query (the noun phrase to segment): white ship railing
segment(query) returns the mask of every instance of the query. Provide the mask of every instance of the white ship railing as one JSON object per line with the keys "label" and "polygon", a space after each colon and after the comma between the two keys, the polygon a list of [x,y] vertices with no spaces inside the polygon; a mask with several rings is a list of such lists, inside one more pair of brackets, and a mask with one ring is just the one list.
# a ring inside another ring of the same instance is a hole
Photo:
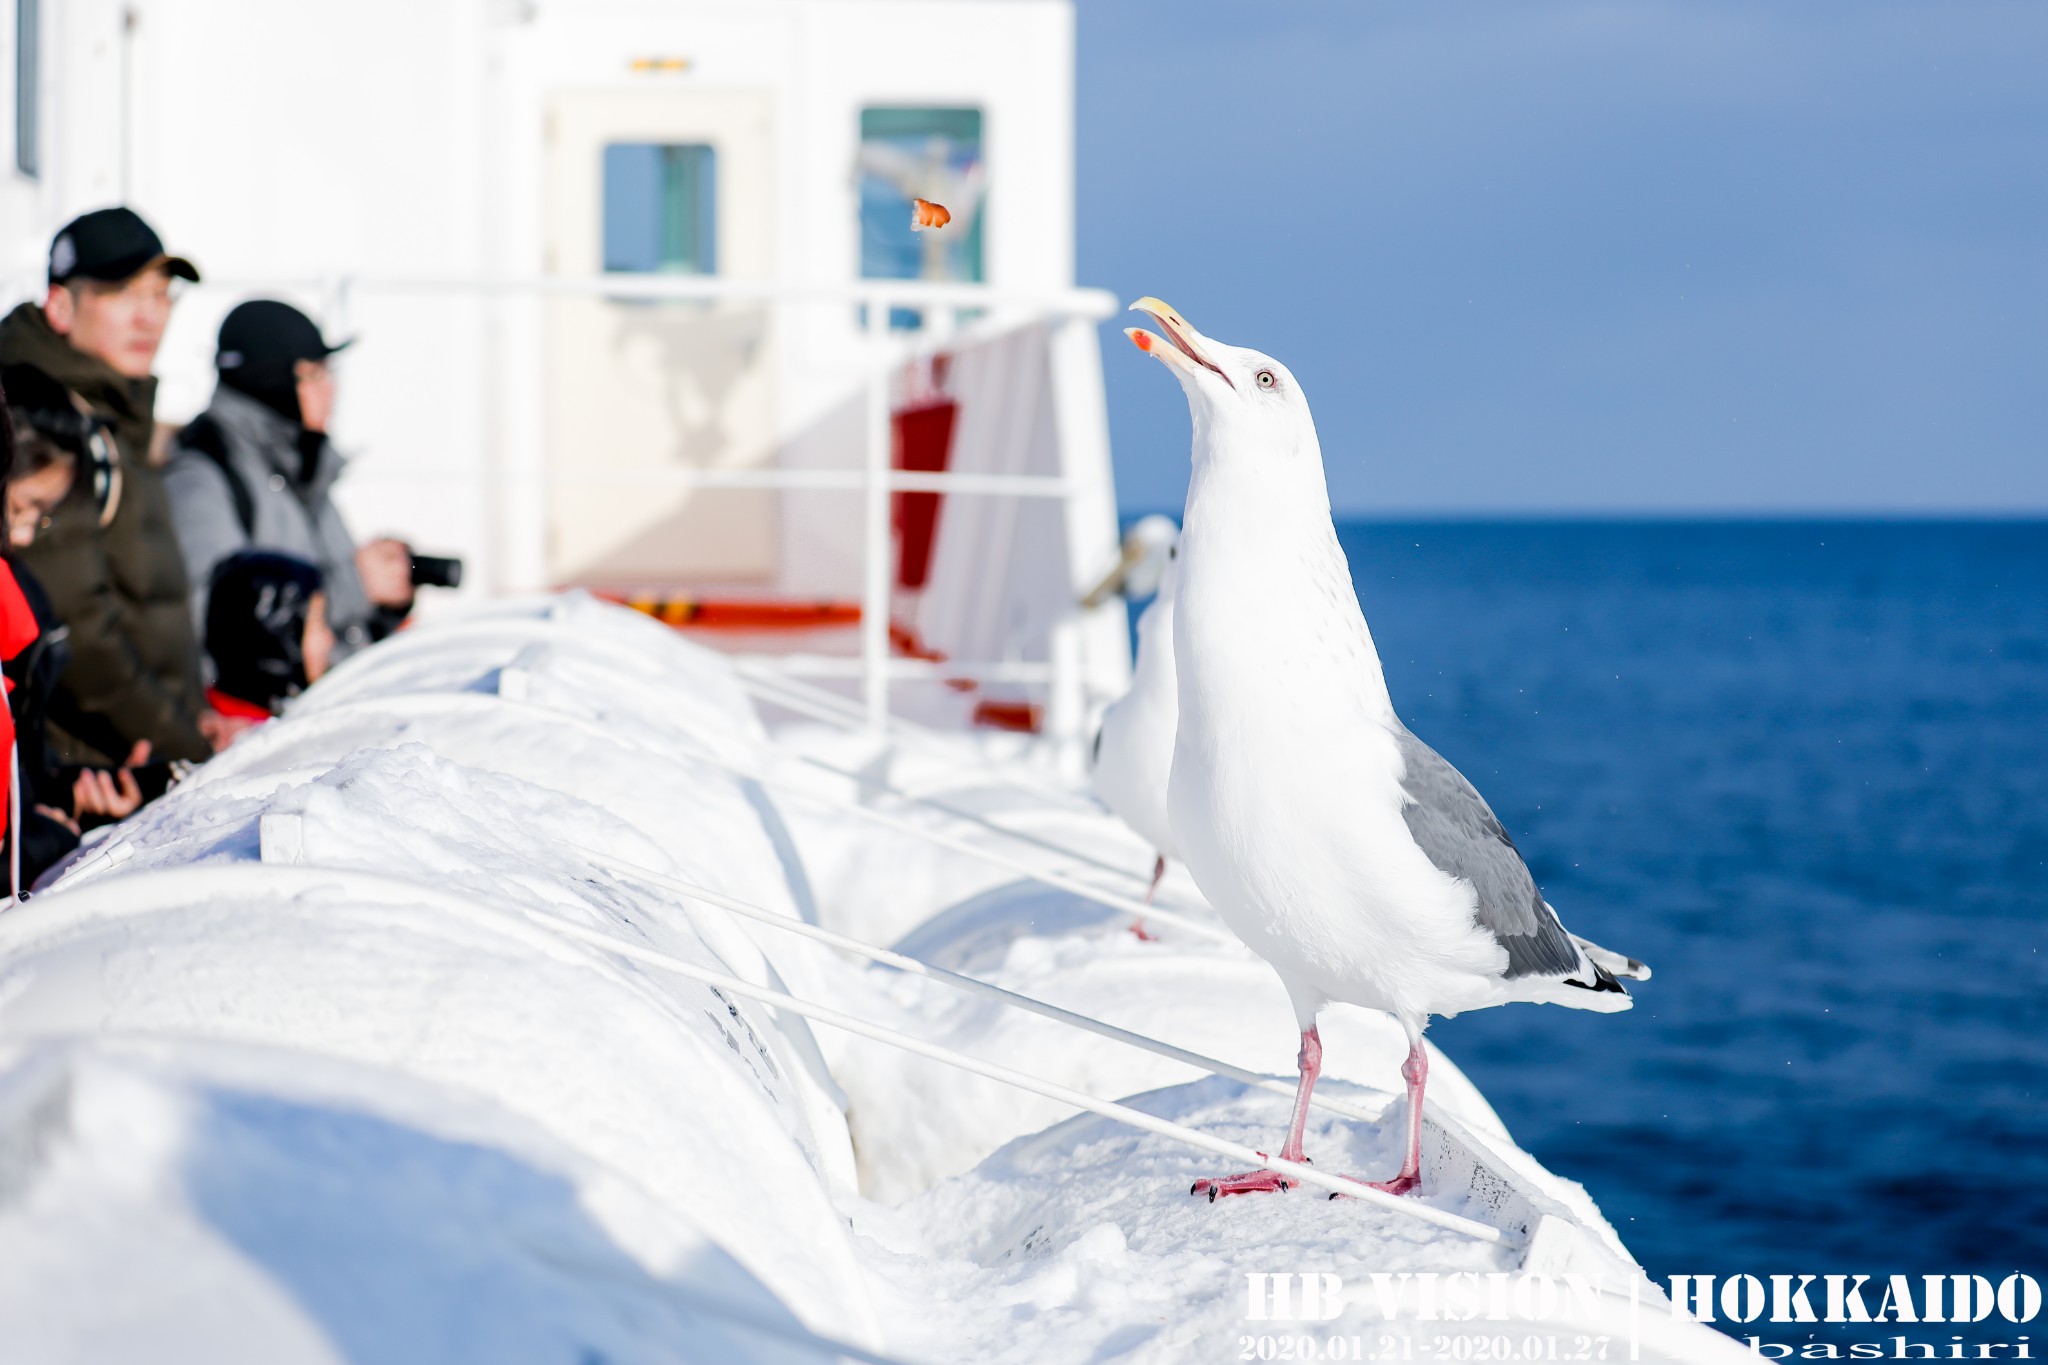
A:
{"label": "white ship railing", "polygon": [[[1046,664],[949,660],[941,671],[925,661],[890,659],[891,494],[899,491],[1060,500],[1064,504],[1097,491],[1086,480],[1067,477],[900,471],[891,468],[890,379],[911,354],[951,335],[953,314],[973,310],[1005,325],[1046,320],[1055,330],[1094,327],[1121,307],[1115,295],[1100,289],[1011,290],[988,285],[901,280],[868,280],[814,283],[639,274],[474,277],[341,273],[316,278],[208,280],[207,290],[243,293],[287,291],[321,297],[323,322],[330,334],[348,334],[353,303],[359,296],[442,296],[476,298],[594,297],[656,301],[737,301],[850,304],[865,309],[866,421],[859,469],[793,469],[612,471],[539,478],[542,485],[741,488],[777,491],[858,490],[864,494],[859,668],[831,660],[781,661],[809,677],[858,677],[865,721],[872,731],[889,728],[891,681],[943,676],[1038,683],[1047,685],[1046,733],[1057,743],[1077,752],[1089,704],[1084,675],[1086,661],[1074,629],[1079,607],[1055,633]],[[543,544],[546,503],[540,498],[521,502],[543,525],[497,536],[500,544]],[[895,310],[916,310],[937,323],[906,335],[889,324]],[[1063,471],[1073,468],[1073,442],[1087,437],[1063,421],[1059,443]],[[1107,474],[1110,461],[1105,447],[1097,466]],[[509,475],[493,474],[503,484],[519,481]]]}

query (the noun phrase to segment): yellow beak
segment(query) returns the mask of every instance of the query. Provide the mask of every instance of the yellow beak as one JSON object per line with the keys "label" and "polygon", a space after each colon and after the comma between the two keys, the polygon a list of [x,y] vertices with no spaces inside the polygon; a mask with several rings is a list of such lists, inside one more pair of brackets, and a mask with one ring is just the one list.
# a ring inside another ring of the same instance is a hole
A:
{"label": "yellow beak", "polygon": [[[1134,539],[1128,539],[1124,544],[1118,563],[1081,600],[1082,607],[1091,609],[1100,605],[1120,590],[1129,571],[1144,555],[1144,547]],[[1134,334],[1142,329],[1128,329]],[[1139,342],[1140,348],[1144,349],[1144,343]]]}
{"label": "yellow beak", "polygon": [[1153,296],[1144,296],[1131,305],[1132,310],[1148,314],[1160,324],[1166,335],[1164,339],[1141,328],[1126,329],[1126,333],[1140,349],[1169,364],[1188,369],[1199,367],[1212,371],[1234,388],[1228,377],[1203,351],[1201,344],[1205,339],[1172,306]]}

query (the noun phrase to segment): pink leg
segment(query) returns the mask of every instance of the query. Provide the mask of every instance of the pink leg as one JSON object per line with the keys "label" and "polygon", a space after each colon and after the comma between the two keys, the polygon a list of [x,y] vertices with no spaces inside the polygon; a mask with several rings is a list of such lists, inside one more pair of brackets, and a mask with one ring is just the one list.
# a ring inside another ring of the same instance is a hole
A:
{"label": "pink leg", "polygon": [[[1166,869],[1166,860],[1162,854],[1155,857],[1155,865],[1150,883],[1143,899],[1143,903],[1149,906],[1152,902]],[[1147,932],[1142,918],[1134,921],[1130,927],[1135,936],[1142,941],[1155,941],[1155,937]]]}
{"label": "pink leg", "polygon": [[[1419,1035],[1412,1038],[1410,1051],[1401,1068],[1401,1074],[1406,1082],[1409,1106],[1406,1156],[1400,1173],[1391,1180],[1362,1182],[1391,1194],[1404,1195],[1420,1186],[1420,1149],[1424,1091],[1428,1068],[1427,1055]],[[1333,1193],[1330,1198],[1343,1197]]]}
{"label": "pink leg", "polygon": [[[1300,1075],[1289,1132],[1280,1154],[1282,1160],[1306,1162],[1303,1140],[1311,1093],[1320,1072],[1322,1047],[1317,1029],[1313,1026],[1302,1034],[1298,1062]],[[1191,1195],[1207,1194],[1211,1203],[1221,1196],[1255,1192],[1286,1191],[1294,1184],[1290,1178],[1272,1170],[1260,1170],[1217,1179],[1200,1179],[1191,1186]]]}

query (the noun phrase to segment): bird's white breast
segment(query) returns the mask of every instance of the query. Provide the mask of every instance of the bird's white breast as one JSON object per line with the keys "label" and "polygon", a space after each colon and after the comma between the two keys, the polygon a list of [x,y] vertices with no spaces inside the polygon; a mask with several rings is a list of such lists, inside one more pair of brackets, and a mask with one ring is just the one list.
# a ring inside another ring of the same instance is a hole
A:
{"label": "bird's white breast", "polygon": [[1162,856],[1178,859],[1168,814],[1167,787],[1177,728],[1178,688],[1172,640],[1177,572],[1170,566],[1153,603],[1140,619],[1138,654],[1131,688],[1104,715],[1092,781],[1103,802]]}
{"label": "bird's white breast", "polygon": [[1288,496],[1296,490],[1199,466],[1183,535],[1174,637],[1181,709],[1168,802],[1182,857],[1205,895],[1238,933],[1298,990],[1413,1015],[1469,1007],[1498,951],[1474,924],[1470,888],[1439,872],[1415,844],[1402,817],[1402,764],[1385,683],[1324,503]]}

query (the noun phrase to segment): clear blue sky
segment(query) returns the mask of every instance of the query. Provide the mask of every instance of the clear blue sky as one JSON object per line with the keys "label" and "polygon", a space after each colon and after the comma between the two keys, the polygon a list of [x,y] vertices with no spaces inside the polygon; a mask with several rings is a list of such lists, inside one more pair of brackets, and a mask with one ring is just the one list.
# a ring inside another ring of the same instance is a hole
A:
{"label": "clear blue sky", "polygon": [[[1343,512],[1793,511],[2048,511],[2048,5],[2025,0],[1467,0],[1079,0],[1079,274],[1081,282],[1168,299],[1209,335],[1274,353],[1297,372],[1315,408],[1336,506]],[[1189,426],[1177,384],[1107,328],[1105,358],[1122,503],[1129,509],[1179,506],[1185,490]]]}

